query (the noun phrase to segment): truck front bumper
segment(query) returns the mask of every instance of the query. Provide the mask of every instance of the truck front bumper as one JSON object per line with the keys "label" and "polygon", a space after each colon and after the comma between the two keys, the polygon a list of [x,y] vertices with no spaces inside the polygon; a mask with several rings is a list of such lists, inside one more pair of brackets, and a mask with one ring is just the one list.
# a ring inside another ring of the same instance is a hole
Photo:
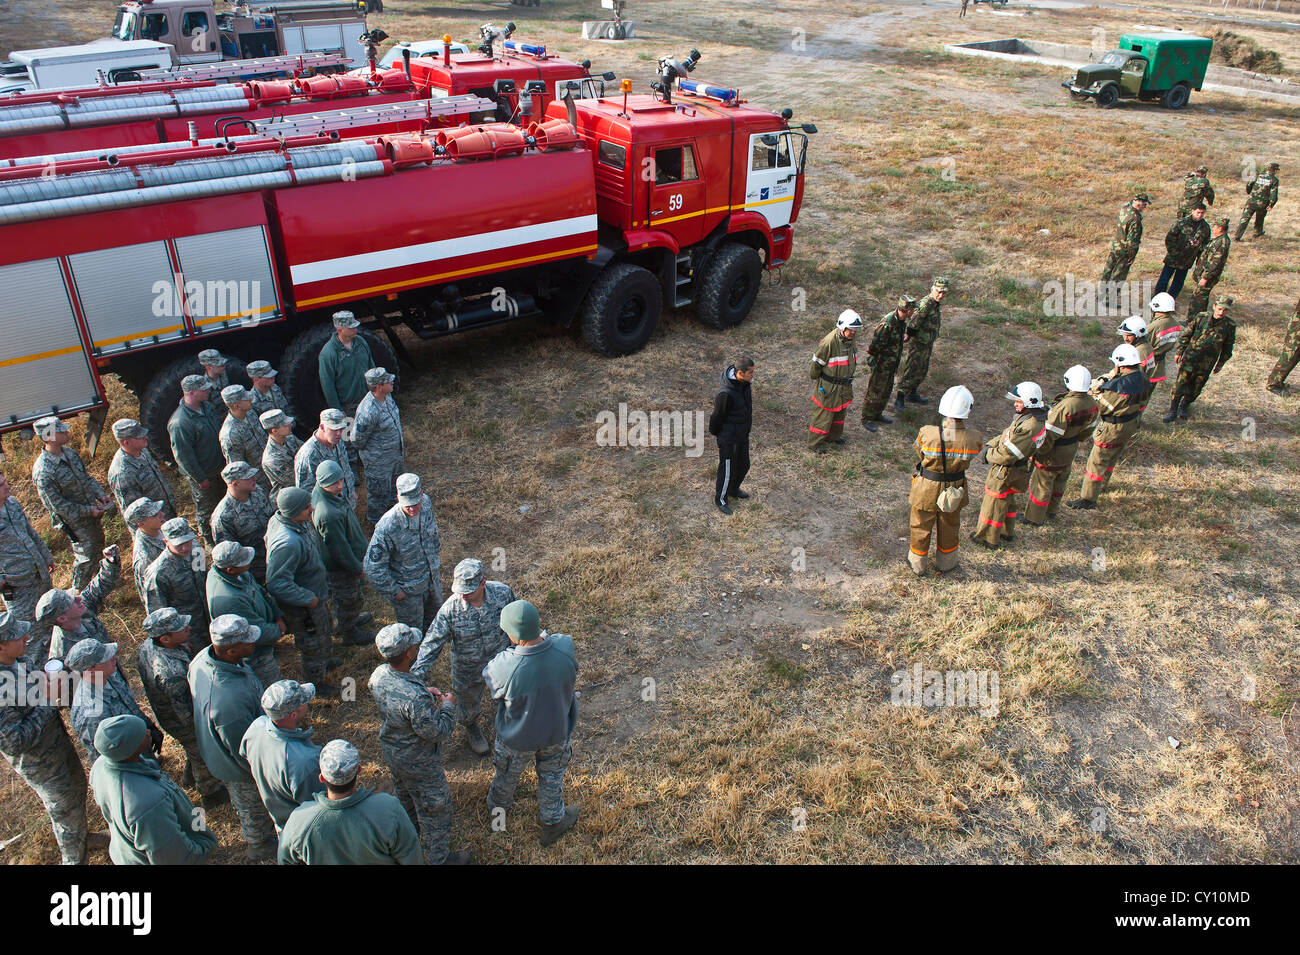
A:
{"label": "truck front bumper", "polygon": [[1060,84],[1072,93],[1070,94],[1087,97],[1096,97],[1097,91],[1092,89],[1082,88],[1068,81],[1065,81]]}

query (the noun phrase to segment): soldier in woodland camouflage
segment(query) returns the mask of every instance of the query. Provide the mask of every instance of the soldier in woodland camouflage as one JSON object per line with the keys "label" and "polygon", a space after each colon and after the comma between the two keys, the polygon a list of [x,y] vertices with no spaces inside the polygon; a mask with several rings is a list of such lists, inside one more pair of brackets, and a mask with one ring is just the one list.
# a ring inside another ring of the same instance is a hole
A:
{"label": "soldier in woodland camouflage", "polygon": [[885,417],[882,413],[892,393],[895,374],[902,354],[907,326],[915,311],[917,301],[909,295],[903,295],[898,300],[896,308],[882,317],[873,332],[867,351],[867,360],[873,370],[863,399],[861,420],[863,427],[870,431],[876,431],[875,422],[891,423],[892,419]]}
{"label": "soldier in woodland camouflage", "polygon": [[450,791],[443,768],[441,747],[454,728],[455,693],[442,694],[435,688],[425,688],[423,680],[410,672],[420,650],[420,632],[400,623],[383,627],[376,636],[375,645],[386,661],[374,670],[368,684],[382,722],[379,737],[381,752],[393,778],[397,796],[419,830],[426,865],[469,862],[467,852],[449,853],[452,813]]}
{"label": "soldier in woodland camouflage", "polygon": [[235,461],[221,471],[228,491],[212,514],[212,533],[215,542],[232,541],[253,549],[254,557],[251,568],[254,577],[260,581],[265,581],[266,566],[264,537],[275,508],[259,481],[259,469],[244,461]]}
{"label": "soldier in woodland camouflage", "polygon": [[1211,313],[1203,312],[1193,318],[1180,340],[1175,359],[1179,367],[1172,393],[1171,409],[1163,420],[1171,423],[1175,418],[1188,419],[1188,409],[1197,398],[1211,375],[1219,373],[1232,355],[1235,342],[1236,326],[1229,313],[1234,300],[1231,296],[1219,295]]}
{"label": "soldier in woodland camouflage", "polygon": [[105,544],[102,516],[113,507],[112,501],[99,482],[89,475],[79,455],[68,444],[70,437],[68,424],[52,415],[34,422],[34,428],[44,447],[33,462],[32,479],[42,503],[50,514],[55,529],[61,531],[69,538],[75,557],[73,572],[73,587],[79,589],[85,587],[90,579],[95,563]]}
{"label": "soldier in woodland camouflage", "polygon": [[1123,206],[1119,214],[1114,235],[1111,241],[1109,254],[1100,279],[1108,302],[1112,297],[1115,285],[1126,280],[1131,266],[1139,250],[1143,231],[1142,212],[1151,203],[1147,193],[1137,193],[1131,201]]}
{"label": "soldier in woodland camouflage", "polygon": [[921,299],[907,324],[905,337],[906,347],[897,385],[896,407],[899,412],[903,411],[905,399],[920,404],[925,404],[929,401],[916,391],[927,376],[934,345],[939,335],[941,323],[941,304],[948,290],[949,284],[947,278],[934,278],[929,294]]}
{"label": "soldier in woodland camouflage", "polygon": [[1253,237],[1259,238],[1264,236],[1264,224],[1267,213],[1275,206],[1278,200],[1280,163],[1270,162],[1265,172],[1261,173],[1246,186],[1247,200],[1238,224],[1235,237],[1240,242],[1252,217],[1254,221]]}
{"label": "soldier in woodland camouflage", "polygon": [[[1279,394],[1285,394],[1287,390],[1286,378],[1300,360],[1300,299],[1298,299],[1292,316],[1287,327],[1282,351],[1267,380],[1266,386],[1269,391]],[[0,485],[0,493],[4,489]]]}
{"label": "soldier in woodland camouflage", "polygon": [[108,483],[120,510],[124,516],[128,505],[141,497],[162,501],[164,520],[177,516],[176,505],[172,489],[148,447],[148,429],[133,419],[120,419],[113,424],[112,431],[119,444],[119,449],[114,455],[108,471]]}
{"label": "soldier in woodland camouflage", "polygon": [[1176,299],[1182,288],[1187,273],[1195,264],[1202,250],[1208,245],[1211,238],[1211,226],[1204,221],[1205,207],[1202,203],[1196,203],[1188,217],[1176,221],[1167,233],[1165,241],[1167,252],[1162,270],[1154,290],[1156,294],[1167,291]]}
{"label": "soldier in woodland camouflage", "polygon": [[450,642],[452,688],[457,700],[456,714],[458,722],[465,727],[471,748],[477,755],[485,755],[490,747],[478,724],[484,685],[482,671],[487,662],[510,644],[500,626],[500,618],[503,608],[517,599],[513,590],[502,582],[486,580],[482,563],[476,558],[466,558],[456,565],[452,587],[453,593],[441,607],[426,634],[412,672],[418,678],[426,681],[444,646]]}
{"label": "soldier in woodland camouflage", "polygon": [[112,545],[104,550],[98,573],[88,586],[78,594],[70,590],[49,590],[38,600],[35,612],[38,624],[52,627],[52,635],[49,646],[49,658],[62,660],[66,652],[81,639],[90,637],[105,643],[113,642],[106,628],[97,615],[120,580],[121,566],[117,547]]}
{"label": "soldier in woodland camouflage", "polygon": [[1185,176],[1183,196],[1175,217],[1175,221],[1185,219],[1197,203],[1201,203],[1208,207],[1214,203],[1215,197],[1215,192],[1208,179],[1208,167],[1202,166]]}
{"label": "soldier in woodland camouflage", "polygon": [[228,801],[228,795],[220,782],[209,772],[200,755],[194,728],[193,701],[186,676],[192,658],[188,648],[191,634],[191,618],[170,607],[165,607],[146,616],[142,623],[146,636],[137,649],[137,666],[143,689],[152,711],[162,729],[179,743],[186,755],[182,783],[197,786],[204,808],[213,808]]}
{"label": "soldier in woodland camouflage", "polygon": [[0,593],[3,597],[5,608],[14,613],[17,619],[32,622],[35,618],[35,606],[41,595],[52,586],[53,559],[42,538],[31,524],[20,502],[12,495],[10,486],[4,473],[0,471]]}
{"label": "soldier in woodland camouflage", "polygon": [[1092,377],[1085,366],[1076,365],[1065,371],[1064,380],[1067,390],[1054,399],[1044,423],[1045,431],[1042,443],[1033,455],[1033,469],[1027,494],[1028,502],[1023,520],[1026,525],[1038,526],[1053,519],[1059,511],[1079,444],[1088,440],[1095,429],[1099,407],[1097,401],[1089,393]]}
{"label": "soldier in woodland camouflage", "polygon": [[399,410],[392,396],[395,376],[381,367],[368,370],[364,375],[369,392],[361,401],[356,411],[354,444],[364,467],[367,494],[366,519],[373,525],[396,503],[395,481],[404,470],[404,439]]}
{"label": "soldier in woodland camouflage", "polygon": [[296,419],[281,410],[273,409],[263,413],[259,420],[269,437],[262,455],[261,469],[270,481],[268,496],[273,503],[283,489],[296,486],[296,476],[294,470],[294,458],[304,442],[291,432]]}
{"label": "soldier in woodland camouflage", "polygon": [[163,524],[162,531],[166,549],[147,569],[144,576],[145,606],[149,613],[169,607],[190,616],[196,629],[197,649],[201,649],[204,644],[202,634],[206,631],[209,621],[205,597],[206,560],[201,550],[195,551],[196,537],[185,518],[175,518]]}
{"label": "soldier in woodland camouflage", "polygon": [[1194,315],[1208,308],[1211,293],[1221,278],[1228,259],[1232,240],[1227,234],[1230,221],[1225,215],[1216,219],[1213,224],[1211,238],[1199,255],[1192,276],[1194,292],[1188,307],[1188,315]]}

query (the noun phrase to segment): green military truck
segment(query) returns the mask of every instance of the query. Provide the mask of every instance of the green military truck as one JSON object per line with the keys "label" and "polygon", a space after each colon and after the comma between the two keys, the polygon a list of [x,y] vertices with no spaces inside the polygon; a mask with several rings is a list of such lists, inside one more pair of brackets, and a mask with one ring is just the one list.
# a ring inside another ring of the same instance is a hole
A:
{"label": "green military truck", "polygon": [[1113,107],[1122,98],[1161,102],[1165,108],[1182,109],[1188,102],[1191,90],[1200,90],[1208,67],[1213,43],[1212,39],[1179,33],[1126,34],[1121,37],[1119,47],[1106,53],[1099,62],[1080,66],[1074,79],[1061,83],[1076,99],[1092,98],[1099,108]]}

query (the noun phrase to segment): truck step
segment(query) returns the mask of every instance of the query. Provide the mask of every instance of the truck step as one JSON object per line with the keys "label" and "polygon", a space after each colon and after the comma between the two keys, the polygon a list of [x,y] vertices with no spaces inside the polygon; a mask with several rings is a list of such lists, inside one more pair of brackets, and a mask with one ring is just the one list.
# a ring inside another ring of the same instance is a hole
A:
{"label": "truck step", "polygon": [[681,253],[676,257],[675,272],[674,308],[681,308],[690,304],[693,300],[691,289],[694,279],[694,275],[690,266],[691,257],[689,253]]}

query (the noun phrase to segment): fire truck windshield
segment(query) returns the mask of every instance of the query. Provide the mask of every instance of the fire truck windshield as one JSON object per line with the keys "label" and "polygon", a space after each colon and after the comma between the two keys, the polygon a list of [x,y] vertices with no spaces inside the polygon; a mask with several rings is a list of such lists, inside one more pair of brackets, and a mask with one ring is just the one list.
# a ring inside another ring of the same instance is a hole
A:
{"label": "fire truck windshield", "polygon": [[110,36],[122,40],[130,40],[134,38],[136,19],[135,13],[123,8],[119,8]]}

